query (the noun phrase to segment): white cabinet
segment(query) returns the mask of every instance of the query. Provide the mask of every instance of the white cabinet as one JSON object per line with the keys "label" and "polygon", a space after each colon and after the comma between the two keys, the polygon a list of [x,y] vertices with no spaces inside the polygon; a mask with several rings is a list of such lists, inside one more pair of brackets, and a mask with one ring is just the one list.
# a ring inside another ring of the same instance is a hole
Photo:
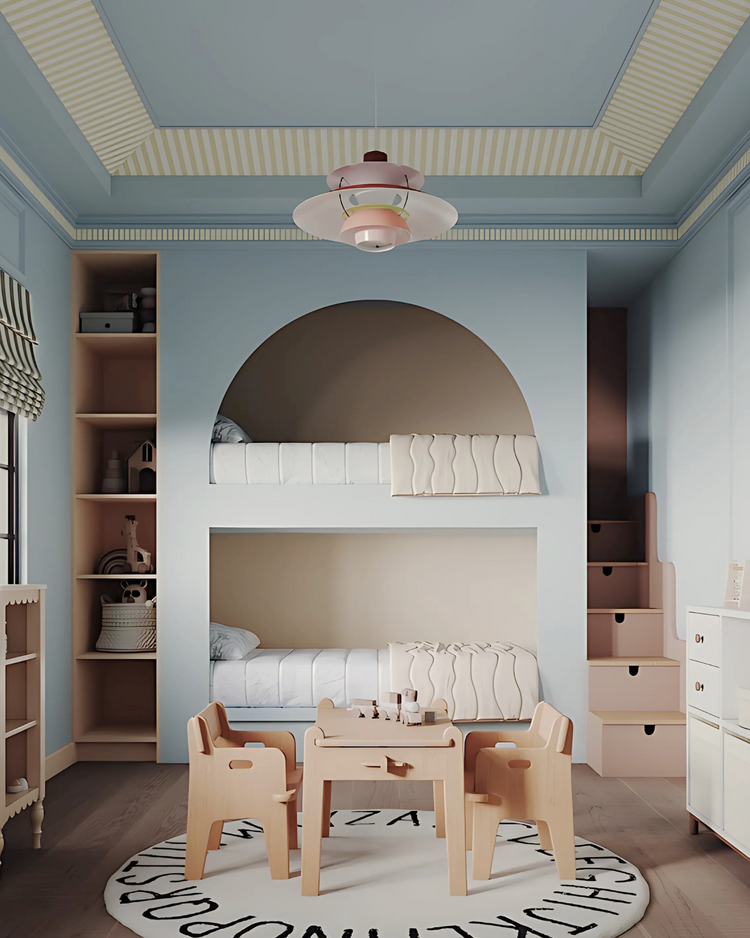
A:
{"label": "white cabinet", "polygon": [[713,724],[691,715],[688,719],[688,783],[689,787],[688,796],[690,805],[706,819],[721,828],[723,799],[722,784],[722,731],[718,724]]}
{"label": "white cabinet", "polygon": [[750,858],[750,731],[739,726],[737,719],[737,687],[750,687],[750,613],[732,608],[688,608],[687,621],[687,656],[688,752],[687,807],[693,818],[705,824],[739,852]]}
{"label": "white cabinet", "polygon": [[750,741],[726,733],[724,740],[724,831],[750,855]]}

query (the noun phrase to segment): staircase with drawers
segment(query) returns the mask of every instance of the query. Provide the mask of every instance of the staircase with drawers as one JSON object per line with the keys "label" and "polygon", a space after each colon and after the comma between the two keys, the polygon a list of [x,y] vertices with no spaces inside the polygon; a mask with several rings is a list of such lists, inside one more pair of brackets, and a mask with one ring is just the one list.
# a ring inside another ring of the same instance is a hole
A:
{"label": "staircase with drawers", "polygon": [[676,638],[674,567],[657,559],[656,496],[650,492],[638,499],[629,498],[628,472],[627,313],[626,309],[588,309],[587,403],[588,533],[588,647],[589,671],[588,762],[602,776],[685,776],[685,720],[684,689],[680,677],[685,656],[685,642]]}
{"label": "staircase with drawers", "polygon": [[656,497],[650,493],[646,494],[642,520],[588,521],[588,608],[589,709],[588,726],[588,762],[601,776],[685,776],[685,714],[681,709],[681,677],[685,643],[677,639],[663,604],[665,568],[656,555]]}

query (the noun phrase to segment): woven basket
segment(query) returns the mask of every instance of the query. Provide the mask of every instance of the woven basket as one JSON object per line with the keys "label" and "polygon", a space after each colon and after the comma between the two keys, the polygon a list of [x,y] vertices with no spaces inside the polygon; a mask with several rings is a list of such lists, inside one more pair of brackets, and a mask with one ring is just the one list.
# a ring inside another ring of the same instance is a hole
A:
{"label": "woven basket", "polygon": [[150,652],[156,649],[156,607],[133,603],[110,603],[102,606],[102,629],[95,646],[98,651],[116,653]]}

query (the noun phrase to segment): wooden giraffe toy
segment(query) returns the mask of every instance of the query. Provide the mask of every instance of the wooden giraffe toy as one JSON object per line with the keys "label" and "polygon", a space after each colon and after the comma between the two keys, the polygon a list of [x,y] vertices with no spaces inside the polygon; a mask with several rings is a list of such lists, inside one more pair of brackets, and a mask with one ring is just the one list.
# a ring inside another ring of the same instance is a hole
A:
{"label": "wooden giraffe toy", "polygon": [[151,561],[151,553],[138,545],[136,534],[137,522],[134,515],[127,515],[126,520],[125,527],[122,533],[126,540],[127,562],[129,564],[131,573],[144,574],[152,572],[153,568]]}

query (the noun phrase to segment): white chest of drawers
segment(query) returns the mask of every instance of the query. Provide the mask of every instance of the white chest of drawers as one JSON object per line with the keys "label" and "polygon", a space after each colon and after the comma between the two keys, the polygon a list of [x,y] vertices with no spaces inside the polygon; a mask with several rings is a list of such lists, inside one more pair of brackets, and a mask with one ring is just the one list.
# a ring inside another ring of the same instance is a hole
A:
{"label": "white chest of drawers", "polygon": [[687,611],[687,669],[688,732],[687,807],[691,818],[693,834],[698,832],[698,822],[703,823],[738,851],[750,858],[750,730],[738,725],[737,687],[750,687],[750,613],[722,607],[689,607]]}

